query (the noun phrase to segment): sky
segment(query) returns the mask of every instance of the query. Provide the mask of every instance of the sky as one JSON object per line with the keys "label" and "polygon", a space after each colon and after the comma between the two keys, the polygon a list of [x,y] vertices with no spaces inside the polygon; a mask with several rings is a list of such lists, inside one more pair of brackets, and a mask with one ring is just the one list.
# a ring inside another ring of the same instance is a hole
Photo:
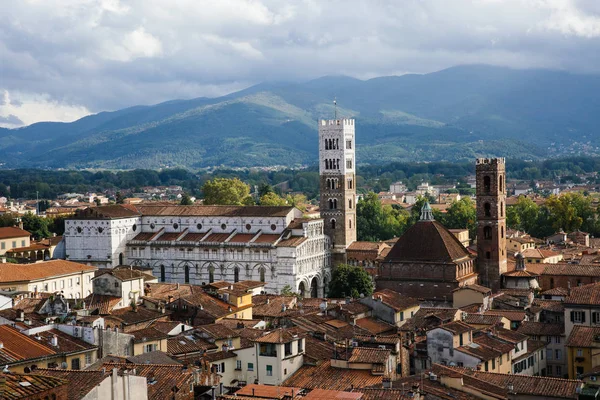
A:
{"label": "sky", "polygon": [[588,0],[278,0],[3,0],[0,17],[0,126],[14,128],[42,121],[72,121],[92,113],[176,99],[219,96],[265,81],[304,81],[327,75],[347,75],[361,79],[409,73],[427,73],[462,64],[486,64],[516,68],[537,68],[558,69],[576,73],[600,73],[600,0]]}

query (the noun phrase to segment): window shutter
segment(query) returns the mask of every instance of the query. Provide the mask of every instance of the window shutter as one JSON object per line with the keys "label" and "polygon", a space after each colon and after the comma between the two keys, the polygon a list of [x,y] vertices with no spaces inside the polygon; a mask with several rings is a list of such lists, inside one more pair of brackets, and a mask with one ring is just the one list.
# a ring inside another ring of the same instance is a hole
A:
{"label": "window shutter", "polygon": [[582,311],[582,323],[583,323],[587,322],[585,320],[585,313],[586,312]]}
{"label": "window shutter", "polygon": [[570,318],[571,322],[574,322],[574,311],[571,311],[570,314]]}
{"label": "window shutter", "polygon": [[592,315],[592,322],[595,324],[597,321],[597,313],[593,312],[595,313],[590,314]]}
{"label": "window shutter", "polygon": [[225,365],[224,361],[221,365],[221,372],[224,373],[225,371]]}

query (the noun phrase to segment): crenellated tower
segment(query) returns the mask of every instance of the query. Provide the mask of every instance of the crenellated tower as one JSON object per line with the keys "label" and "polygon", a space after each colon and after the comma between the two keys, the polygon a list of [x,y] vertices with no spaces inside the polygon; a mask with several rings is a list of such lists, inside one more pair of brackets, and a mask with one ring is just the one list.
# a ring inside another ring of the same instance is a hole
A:
{"label": "crenellated tower", "polygon": [[506,242],[506,199],[505,176],[505,158],[478,158],[476,162],[476,196],[477,218],[477,260],[480,282],[485,286],[497,291],[501,286],[501,275],[507,271]]}
{"label": "crenellated tower", "polygon": [[355,167],[355,120],[351,119],[319,120],[320,200],[320,210],[321,216],[324,220],[325,232],[330,238],[332,243],[332,266],[346,262],[346,248],[356,240],[356,210]]}

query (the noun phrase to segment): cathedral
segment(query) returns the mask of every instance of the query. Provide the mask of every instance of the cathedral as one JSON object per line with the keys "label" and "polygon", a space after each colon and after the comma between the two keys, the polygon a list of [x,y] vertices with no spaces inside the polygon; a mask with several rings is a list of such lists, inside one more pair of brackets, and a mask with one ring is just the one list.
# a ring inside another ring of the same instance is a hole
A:
{"label": "cathedral", "polygon": [[319,121],[319,141],[321,218],[311,219],[304,218],[301,211],[293,207],[236,206],[193,206],[140,204],[136,205],[113,205],[93,207],[78,212],[76,216],[65,221],[65,239],[66,256],[69,260],[105,268],[126,264],[151,269],[153,274],[162,282],[205,284],[220,280],[235,282],[242,280],[253,280],[265,282],[266,292],[279,294],[286,286],[306,297],[325,297],[333,265],[344,262],[347,247],[356,240],[355,135],[353,118]]}
{"label": "cathedral", "polygon": [[477,255],[471,254],[457,238],[446,228],[434,219],[429,204],[425,204],[421,212],[420,220],[403,234],[388,253],[384,261],[380,264],[376,283],[378,289],[388,288],[409,296],[434,301],[451,301],[453,290],[462,286],[479,283],[495,290],[500,288],[502,274],[507,271],[506,243],[505,234],[506,229],[505,212],[505,160],[501,158],[491,159],[481,158],[476,160],[476,177]]}

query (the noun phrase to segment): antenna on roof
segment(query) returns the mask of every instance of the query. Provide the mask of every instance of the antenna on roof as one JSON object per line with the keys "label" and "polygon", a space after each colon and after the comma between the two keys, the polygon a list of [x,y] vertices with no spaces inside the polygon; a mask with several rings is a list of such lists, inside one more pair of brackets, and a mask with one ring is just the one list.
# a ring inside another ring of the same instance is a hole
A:
{"label": "antenna on roof", "polygon": [[334,119],[337,120],[337,101],[335,96],[334,98],[334,102],[333,100],[334,108]]}

